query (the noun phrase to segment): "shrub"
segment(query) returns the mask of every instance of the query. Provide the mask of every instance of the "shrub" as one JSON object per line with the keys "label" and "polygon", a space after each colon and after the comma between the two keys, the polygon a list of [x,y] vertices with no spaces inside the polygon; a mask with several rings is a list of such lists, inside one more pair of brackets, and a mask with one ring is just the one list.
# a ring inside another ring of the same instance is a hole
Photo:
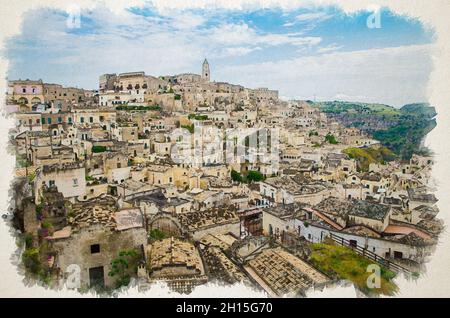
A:
{"label": "shrub", "polygon": [[158,240],[162,240],[166,238],[167,236],[164,232],[158,229],[152,229],[149,234],[149,239],[154,241]]}
{"label": "shrub", "polygon": [[117,277],[116,288],[119,288],[123,286],[127,286],[130,282],[131,277],[136,274],[137,270],[138,262],[140,257],[140,253],[134,249],[120,251],[118,257],[111,261],[111,269],[108,274],[108,276],[113,277]]}
{"label": "shrub", "polygon": [[181,128],[187,129],[192,135],[194,132],[194,124],[190,124],[192,125],[181,125]]}
{"label": "shrub", "polygon": [[240,173],[234,170],[231,171],[231,176],[232,180],[238,182],[242,182],[243,180],[243,179]]}
{"label": "shrub", "polygon": [[249,170],[247,174],[247,181],[250,182],[254,181],[255,182],[262,181],[264,178],[262,174],[258,171]]}
{"label": "shrub", "polygon": [[40,273],[42,269],[42,265],[40,259],[39,249],[37,248],[27,248],[22,255],[22,260],[24,265],[27,270],[36,275]]}
{"label": "shrub", "polygon": [[329,134],[326,135],[325,140],[326,141],[331,144],[338,144],[337,140],[336,140],[335,136],[329,133]]}
{"label": "shrub", "polygon": [[92,148],[92,152],[94,153],[98,153],[105,152],[107,150],[106,146],[100,146],[96,145],[98,146],[93,146]]}

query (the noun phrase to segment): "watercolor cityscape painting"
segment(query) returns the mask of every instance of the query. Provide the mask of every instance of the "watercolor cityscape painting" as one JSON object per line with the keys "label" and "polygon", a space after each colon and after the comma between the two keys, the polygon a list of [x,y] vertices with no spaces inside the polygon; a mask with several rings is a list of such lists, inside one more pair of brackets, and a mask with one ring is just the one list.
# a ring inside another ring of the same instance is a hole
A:
{"label": "watercolor cityscape painting", "polygon": [[14,266],[23,278],[22,289],[36,285],[52,290],[64,288],[78,292],[110,295],[133,287],[146,294],[158,283],[182,297],[203,286],[240,286],[269,297],[302,297],[340,285],[350,286],[362,297],[394,296],[401,292],[398,279],[421,282],[445,226],[438,209],[437,186],[432,174],[435,156],[424,140],[436,126],[437,109],[428,102],[426,86],[433,68],[434,30],[415,19],[395,13],[385,6],[348,13],[336,5],[282,7],[203,8],[161,9],[146,2],[117,9],[102,5],[85,8],[73,4],[65,9],[45,7],[25,11],[19,33],[7,39],[1,54],[9,61],[3,115],[10,121],[8,153],[15,158],[14,176],[10,185],[10,209],[3,217],[17,246]]}

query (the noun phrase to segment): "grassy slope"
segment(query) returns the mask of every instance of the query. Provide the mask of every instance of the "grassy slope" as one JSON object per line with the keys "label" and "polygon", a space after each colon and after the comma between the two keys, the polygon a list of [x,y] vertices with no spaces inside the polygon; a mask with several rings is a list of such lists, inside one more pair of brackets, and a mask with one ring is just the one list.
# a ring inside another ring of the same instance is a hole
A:
{"label": "grassy slope", "polygon": [[395,159],[396,155],[392,151],[385,147],[375,148],[371,147],[367,148],[355,148],[351,147],[342,151],[357,161],[358,169],[361,171],[368,171],[369,165],[372,163],[380,163],[384,164],[386,161],[390,161]]}
{"label": "grassy slope", "polygon": [[371,273],[367,273],[367,267],[371,264],[375,263],[359,255],[349,248],[332,244],[317,243],[311,245],[312,253],[310,259],[313,265],[331,277],[336,277],[353,282],[359,290],[370,296],[383,295],[394,295],[399,288],[391,281],[395,277],[395,273],[382,267],[381,268],[381,281],[380,288],[370,289],[367,285],[367,279]]}

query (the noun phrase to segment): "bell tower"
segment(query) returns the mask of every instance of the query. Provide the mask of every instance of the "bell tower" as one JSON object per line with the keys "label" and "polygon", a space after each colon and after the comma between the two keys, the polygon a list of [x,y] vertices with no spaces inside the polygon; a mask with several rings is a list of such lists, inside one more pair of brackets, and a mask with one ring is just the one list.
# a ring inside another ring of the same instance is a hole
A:
{"label": "bell tower", "polygon": [[209,82],[210,80],[210,70],[208,61],[205,59],[202,66],[202,79]]}

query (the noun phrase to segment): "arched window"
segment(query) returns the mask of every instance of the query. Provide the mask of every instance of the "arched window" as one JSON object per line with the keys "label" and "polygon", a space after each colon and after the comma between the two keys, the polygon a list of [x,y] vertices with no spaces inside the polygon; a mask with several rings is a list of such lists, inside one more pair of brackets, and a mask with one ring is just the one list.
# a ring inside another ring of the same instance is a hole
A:
{"label": "arched window", "polygon": [[22,98],[19,98],[18,102],[20,105],[24,105],[28,104],[28,100],[24,97],[20,97]]}

